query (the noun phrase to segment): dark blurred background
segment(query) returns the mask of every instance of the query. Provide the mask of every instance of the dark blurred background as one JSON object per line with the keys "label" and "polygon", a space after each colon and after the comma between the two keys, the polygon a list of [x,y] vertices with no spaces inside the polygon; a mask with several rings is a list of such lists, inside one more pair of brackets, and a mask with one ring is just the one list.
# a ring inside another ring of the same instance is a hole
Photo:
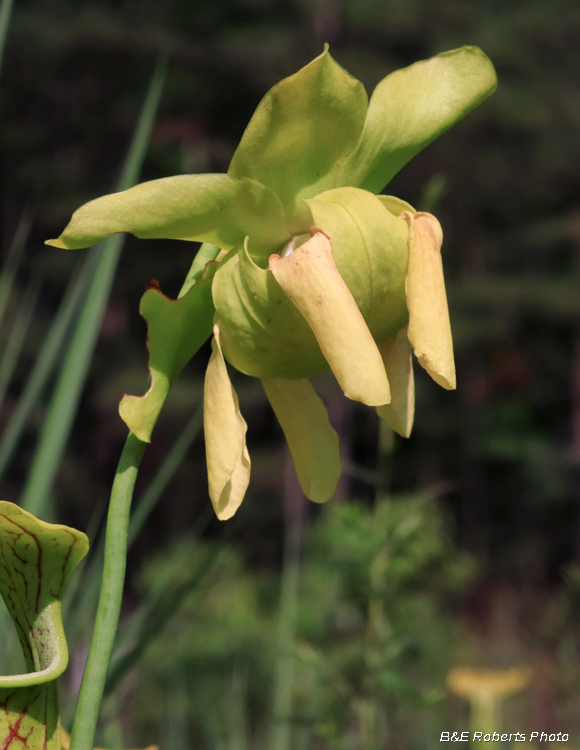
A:
{"label": "dark blurred background", "polygon": [[[437,532],[452,548],[444,562],[469,568],[468,580],[441,593],[437,606],[447,614],[442,630],[461,634],[432,648],[445,654],[444,665],[466,661],[489,667],[528,663],[535,674],[520,713],[532,729],[576,732],[580,727],[580,678],[576,618],[580,604],[580,517],[578,505],[580,474],[580,10],[576,0],[179,0],[161,3],[144,0],[15,0],[0,80],[0,111],[2,244],[6,253],[24,214],[33,220],[0,344],[35,273],[41,284],[29,333],[0,414],[0,425],[7,422],[69,279],[86,251],[66,252],[43,246],[44,239],[57,237],[77,206],[114,188],[160,50],[170,50],[166,84],[140,180],[192,172],[224,172],[252,112],[268,88],[318,55],[327,41],[336,60],[371,90],[390,71],[463,44],[479,45],[497,66],[498,92],[406,166],[385,190],[437,215],[445,232],[443,253],[457,363],[458,391],[443,392],[417,367],[417,410],[411,439],[380,435],[374,411],[345,400],[330,377],[316,380],[342,439],[346,470],[335,505],[353,501],[362,514],[373,514],[388,495],[398,511],[406,496],[421,497],[438,515]],[[209,517],[203,439],[200,433],[136,542],[129,561],[126,608],[128,618],[148,591],[141,569],[154,558],[163,566],[190,532],[203,545],[226,545],[235,559],[236,576],[249,577],[267,611],[274,613],[289,513],[284,510],[286,451],[280,430],[257,381],[239,375],[234,379],[247,425],[253,475],[245,501],[234,519],[223,525]],[[189,243],[127,238],[70,443],[53,491],[58,520],[86,530],[98,509],[104,509],[126,430],[116,411],[123,392],[142,394],[147,388],[146,328],[137,311],[146,283],[155,277],[167,295],[176,296],[196,249]],[[201,350],[180,377],[161,416],[143,466],[138,491],[143,490],[200,401],[208,348]],[[411,746],[410,716],[429,705],[443,715],[466,718],[463,702],[445,696],[444,682],[439,677],[438,692],[415,703],[391,680],[391,746]],[[2,499],[18,501],[44,413],[38,406],[2,485]],[[190,716],[168,747],[246,748],[261,744],[236,745]],[[221,665],[232,691],[259,679],[246,665],[231,676],[227,665],[245,663],[246,635],[238,655]],[[330,720],[314,718],[312,748],[342,747]],[[117,702],[133,717],[140,699],[135,679]],[[252,699],[247,735],[258,734],[263,698]],[[144,739],[134,717],[126,729],[133,742],[162,741],[150,727]],[[425,586],[429,574],[415,558],[412,590]],[[320,508],[308,507],[305,526],[318,527]],[[397,702],[411,706],[397,730]],[[413,682],[411,667],[401,665],[399,674]]]}

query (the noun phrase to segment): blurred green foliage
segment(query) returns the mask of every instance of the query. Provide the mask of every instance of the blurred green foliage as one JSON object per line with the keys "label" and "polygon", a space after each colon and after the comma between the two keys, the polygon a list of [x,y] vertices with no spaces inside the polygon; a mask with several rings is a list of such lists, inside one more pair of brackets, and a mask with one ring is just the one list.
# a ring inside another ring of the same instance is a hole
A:
{"label": "blurred green foliage", "polygon": [[[452,618],[453,607],[475,575],[474,563],[452,545],[443,527],[443,520],[434,497],[407,497],[394,500],[380,499],[374,507],[359,503],[337,504],[324,508],[308,533],[301,573],[295,644],[296,675],[291,721],[291,747],[382,748],[387,740],[402,746],[428,738],[439,727],[446,674],[459,628]],[[272,708],[270,698],[276,657],[278,580],[269,570],[249,572],[235,546],[182,539],[146,564],[141,582],[145,602],[177,590],[197,569],[206,569],[197,587],[185,598],[179,612],[166,622],[163,638],[154,643],[118,692],[145,726],[143,736],[152,736],[156,722],[163,738],[176,710],[166,686],[176,683],[186,692],[185,746],[216,748],[266,747]]]}

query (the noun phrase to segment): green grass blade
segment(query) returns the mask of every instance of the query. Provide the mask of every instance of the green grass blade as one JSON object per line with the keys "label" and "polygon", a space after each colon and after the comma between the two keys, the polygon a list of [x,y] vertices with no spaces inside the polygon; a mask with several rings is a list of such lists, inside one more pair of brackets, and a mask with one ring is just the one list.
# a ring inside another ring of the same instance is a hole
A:
{"label": "green grass blade", "polygon": [[1,326],[7,306],[9,298],[11,294],[15,277],[18,270],[23,250],[27,241],[32,221],[29,211],[25,211],[21,218],[7,255],[6,262],[0,274],[0,326]]}
{"label": "green grass blade", "polygon": [[164,746],[173,750],[189,750],[190,746],[187,739],[188,723],[190,708],[188,704],[187,677],[186,669],[182,665],[178,665],[171,671],[171,677],[167,680],[166,691],[167,699],[164,719],[163,740]]}
{"label": "green grass blade", "polygon": [[94,252],[86,256],[81,272],[72,278],[66,293],[47,335],[13,413],[0,439],[0,477],[2,476],[17,447],[27,422],[59,360],[66,336],[74,316],[79,307],[82,296],[93,273],[96,257]]}
{"label": "green grass blade", "polygon": [[132,544],[169,483],[177,470],[201,428],[203,419],[203,408],[200,404],[174,445],[137,505],[131,517],[128,535],[128,545]]}
{"label": "green grass blade", "polygon": [[[114,235],[101,243],[97,267],[60,373],[53,397],[43,428],[33,464],[28,476],[21,500],[22,507],[36,515],[42,515],[65,448],[94,350],[124,239],[124,235]],[[165,79],[167,61],[164,57],[156,67],[141,113],[118,186],[119,190],[127,189],[135,182],[145,155]]]}
{"label": "green grass blade", "polygon": [[89,553],[74,570],[67,585],[66,595],[62,604],[63,621],[65,622],[71,642],[78,641],[91,629],[85,626],[89,623],[92,628],[98,599],[98,591],[102,575],[104,544],[104,523],[107,507],[96,507],[92,514],[85,532],[91,541],[91,547]]}
{"label": "green grass blade", "polygon": [[285,497],[286,505],[286,532],[282,573],[280,598],[276,672],[274,685],[272,725],[269,746],[271,750],[289,750],[291,737],[295,663],[294,651],[296,622],[299,597],[300,563],[302,540],[302,515],[304,511],[304,496],[293,475],[291,480],[287,469]]}
{"label": "green grass blade", "polygon": [[230,688],[230,736],[228,746],[228,750],[247,750],[248,721],[247,710],[247,693],[248,677],[247,670],[243,669],[238,662],[234,666]]}
{"label": "green grass blade", "polygon": [[2,0],[0,7],[0,71],[1,69],[5,43],[13,5],[13,0]]}
{"label": "green grass blade", "polygon": [[55,390],[42,430],[34,461],[28,476],[21,500],[22,507],[35,515],[42,515],[67,441],[89,367],[122,245],[122,238],[118,234],[109,242],[103,243],[97,268],[77,325],[73,335],[60,372]]}
{"label": "green grass blade", "polygon": [[197,588],[208,571],[216,564],[224,550],[216,544],[205,557],[198,569],[185,581],[177,587],[170,588],[159,593],[158,597],[153,597],[149,600],[137,611],[131,630],[135,631],[141,630],[137,641],[132,648],[112,662],[105,688],[105,694],[109,694],[113,690],[123,677],[140,659],[148,647],[162,631],[167,623],[179,609],[188,595]]}
{"label": "green grass blade", "polygon": [[117,187],[118,191],[126,190],[135,184],[139,176],[158,108],[166,78],[168,59],[167,53],[162,53],[155,68],[137,126],[127,155],[119,182]]}
{"label": "green grass blade", "polygon": [[31,279],[23,296],[4,352],[0,362],[0,405],[2,404],[8,387],[11,381],[21,353],[37,300],[41,281],[40,276],[37,275]]}

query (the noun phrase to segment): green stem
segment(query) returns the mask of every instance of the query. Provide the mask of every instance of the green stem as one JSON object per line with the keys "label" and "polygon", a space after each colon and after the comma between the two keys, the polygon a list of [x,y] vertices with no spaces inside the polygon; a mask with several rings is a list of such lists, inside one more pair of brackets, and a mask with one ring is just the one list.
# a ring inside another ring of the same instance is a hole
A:
{"label": "green stem", "polygon": [[103,576],[95,626],[78,700],[71,740],[70,750],[92,750],[98,716],[120,614],[126,566],[127,534],[133,489],[146,444],[130,433],[125,444],[119,463],[112,489],[107,524]]}

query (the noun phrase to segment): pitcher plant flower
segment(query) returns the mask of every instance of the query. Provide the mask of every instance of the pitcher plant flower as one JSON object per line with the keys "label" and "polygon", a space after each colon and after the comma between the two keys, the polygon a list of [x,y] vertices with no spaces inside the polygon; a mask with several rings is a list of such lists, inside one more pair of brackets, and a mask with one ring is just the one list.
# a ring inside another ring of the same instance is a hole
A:
{"label": "pitcher plant flower", "polygon": [[497,83],[493,66],[480,49],[470,46],[444,53],[392,73],[379,83],[369,101],[363,85],[336,63],[325,46],[323,54],[272,88],[258,105],[225,174],[181,175],[143,183],[125,191],[101,197],[79,208],[60,237],[47,244],[70,249],[87,247],[116,232],[130,232],[140,238],[167,238],[203,242],[177,301],[163,296],[156,281],[148,285],[140,309],[148,324],[150,387],[143,397],[125,396],[120,405],[120,414],[137,438],[147,442],[170,386],[186,363],[213,332],[212,351],[204,382],[204,424],[210,496],[219,519],[230,518],[240,505],[249,482],[250,462],[245,439],[246,427],[226,365],[260,379],[286,437],[303,490],[312,501],[324,502],[333,495],[342,470],[338,437],[309,378],[331,369],[347,398],[375,407],[380,417],[402,436],[410,435],[415,407],[411,350],[435,381],[447,389],[455,389],[455,368],[441,257],[442,230],[436,218],[397,198],[380,194],[389,181],[412,157],[492,93]]}

